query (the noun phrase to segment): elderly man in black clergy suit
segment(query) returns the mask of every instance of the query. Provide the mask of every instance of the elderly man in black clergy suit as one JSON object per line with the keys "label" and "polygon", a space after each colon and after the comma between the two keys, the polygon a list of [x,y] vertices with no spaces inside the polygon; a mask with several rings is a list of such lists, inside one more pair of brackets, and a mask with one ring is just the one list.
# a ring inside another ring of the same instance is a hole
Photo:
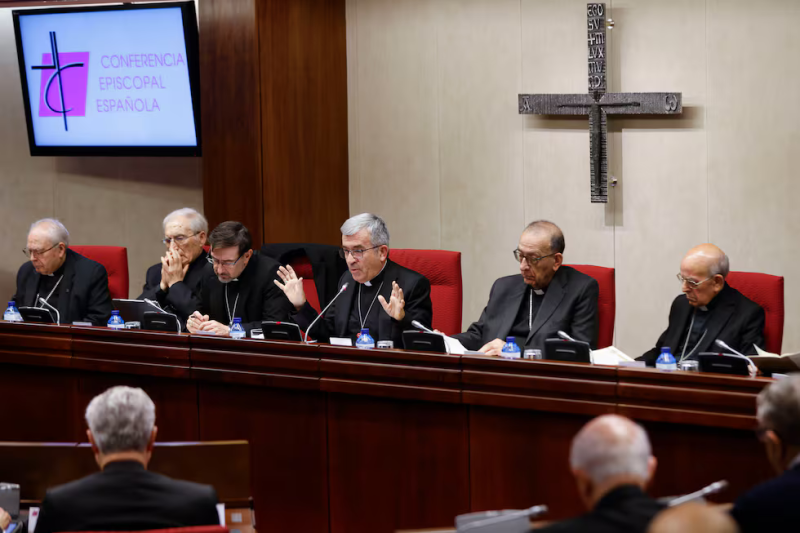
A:
{"label": "elderly man in black clergy suit", "polygon": [[217,497],[214,487],[169,478],[147,470],[157,433],[154,403],[142,389],[119,386],[109,389],[92,400],[86,409],[87,433],[97,463],[101,471],[76,481],[48,490],[42,504],[35,533],[48,533],[90,531],[131,531],[220,524],[216,509]]}
{"label": "elderly man in black clergy suit", "polygon": [[[27,245],[23,252],[31,259],[18,270],[16,293],[13,298],[18,306],[41,307],[50,310],[56,320],[60,319],[61,324],[70,324],[75,321],[90,322],[95,325],[105,325],[111,315],[112,305],[109,292],[107,272],[103,266],[69,249],[69,233],[62,223],[55,219],[42,219],[32,224],[27,239]],[[58,309],[58,315],[52,311],[51,307]],[[41,303],[42,298],[47,305]]]}
{"label": "elderly man in black clergy suit", "polygon": [[563,264],[565,241],[562,231],[553,222],[538,220],[528,225],[522,233],[514,256],[519,262],[520,274],[500,278],[494,283],[486,306],[478,321],[470,325],[467,331],[454,336],[469,350],[476,350],[491,355],[499,355],[507,337],[516,337],[519,347],[544,349],[544,340],[556,337],[560,329],[577,340],[586,341],[595,349],[598,335],[598,315],[597,306],[599,287],[595,279]]}
{"label": "elderly man in black clergy suit", "polygon": [[204,332],[224,336],[228,335],[235,318],[240,318],[245,331],[249,335],[252,329],[261,328],[262,321],[286,321],[293,307],[283,292],[274,285],[279,265],[277,261],[252,250],[252,240],[248,230],[241,222],[227,221],[217,226],[209,236],[210,249],[208,260],[213,264],[213,274],[203,278],[199,306],[187,320],[187,329],[192,333]]}
{"label": "elderly man in black clergy suit", "polygon": [[[338,284],[340,288],[347,283],[347,288],[309,333],[311,337],[326,341],[333,337],[356,338],[365,327],[376,341],[391,340],[395,347],[402,347],[402,331],[413,328],[410,323],[415,319],[427,327],[431,326],[432,316],[431,289],[429,280],[419,273],[396,264],[388,258],[390,237],[385,222],[378,216],[367,212],[350,218],[341,226],[342,240],[341,254],[347,262],[348,270],[340,278]],[[275,282],[285,293],[294,306],[296,313],[293,318],[305,330],[317,316],[316,311],[307,303],[303,289],[302,278],[298,278],[291,266],[281,267],[278,273],[282,283]]]}
{"label": "elderly man in black clergy suit", "polygon": [[204,278],[213,275],[213,271],[207,260],[208,255],[203,248],[206,243],[208,227],[205,217],[194,209],[184,208],[169,213],[163,220],[164,243],[167,249],[160,262],[150,267],[147,272],[145,285],[142,293],[138,299],[156,300],[163,309],[178,316],[184,324],[191,314],[200,307],[200,295],[201,283]]}
{"label": "elderly man in black clergy suit", "polygon": [[731,513],[743,533],[758,532],[780,533],[800,531],[800,375],[793,374],[762,389],[757,399],[757,410],[758,432],[763,443],[769,461],[779,476],[757,486],[740,497],[735,503]]}
{"label": "elderly man in black clergy suit", "polygon": [[556,523],[534,531],[546,533],[627,533],[644,532],[652,519],[664,506],[648,496],[645,490],[654,473],[658,461],[652,456],[650,442],[643,428],[629,419],[616,415],[603,415],[587,423],[579,432],[573,440],[570,452],[570,465],[581,498],[589,512],[579,517]]}
{"label": "elderly man in black clergy suit", "polygon": [[702,244],[691,249],[683,259],[677,276],[682,285],[682,293],[673,302],[670,310],[668,327],[658,339],[656,346],[637,359],[645,361],[650,366],[654,366],[662,347],[670,347],[677,361],[696,359],[700,353],[719,351],[714,342],[719,338],[739,353],[756,354],[755,345],[764,348],[763,332],[765,321],[765,313],[761,307],[727,284],[725,280],[729,272],[729,259],[723,251],[713,244]]}

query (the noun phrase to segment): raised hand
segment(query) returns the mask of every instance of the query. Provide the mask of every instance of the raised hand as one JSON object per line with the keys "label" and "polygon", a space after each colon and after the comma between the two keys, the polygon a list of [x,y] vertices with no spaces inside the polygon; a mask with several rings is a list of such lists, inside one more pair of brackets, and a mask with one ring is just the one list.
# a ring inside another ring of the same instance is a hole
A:
{"label": "raised hand", "polygon": [[[172,248],[166,252],[166,267],[164,268],[164,262],[162,259],[162,283],[166,283],[169,288],[175,283],[183,280],[190,264],[184,265],[179,253]],[[164,274],[166,274],[166,279],[164,279]]]}
{"label": "raised hand", "polygon": [[392,285],[392,292],[388,303],[382,295],[378,296],[378,299],[386,312],[388,314],[397,321],[401,321],[405,317],[405,313],[404,309],[405,303],[403,292],[397,283],[393,280]]}
{"label": "raised hand", "polygon": [[291,266],[287,265],[286,267],[280,266],[278,270],[278,275],[283,283],[279,282],[278,280],[274,280],[275,285],[281,289],[293,305],[298,311],[305,304],[306,298],[302,282],[304,278],[298,278],[295,272]]}

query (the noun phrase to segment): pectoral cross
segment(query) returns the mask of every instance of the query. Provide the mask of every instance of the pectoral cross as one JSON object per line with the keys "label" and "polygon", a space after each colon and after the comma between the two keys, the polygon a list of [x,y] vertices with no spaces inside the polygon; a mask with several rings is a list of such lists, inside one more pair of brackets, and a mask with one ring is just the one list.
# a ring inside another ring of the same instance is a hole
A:
{"label": "pectoral cross", "polygon": [[682,93],[606,93],[606,36],[605,3],[592,3],[587,5],[588,80],[589,94],[519,94],[519,114],[556,115],[588,115],[590,132],[590,167],[591,203],[606,203],[608,199],[607,156],[607,115],[625,115],[682,114]]}

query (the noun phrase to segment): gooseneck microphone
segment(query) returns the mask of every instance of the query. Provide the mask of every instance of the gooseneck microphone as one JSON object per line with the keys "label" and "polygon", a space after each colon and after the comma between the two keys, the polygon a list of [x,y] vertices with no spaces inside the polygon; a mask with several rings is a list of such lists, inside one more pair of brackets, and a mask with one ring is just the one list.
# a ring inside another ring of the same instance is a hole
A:
{"label": "gooseneck microphone", "polygon": [[418,329],[428,333],[438,334],[438,333],[426,327],[418,321],[416,320],[412,320],[411,325]]}
{"label": "gooseneck microphone", "polygon": [[728,345],[723,341],[720,339],[715,339],[715,344],[719,347],[725,350],[727,350],[741,357],[746,357],[745,355],[735,350]]}
{"label": "gooseneck microphone", "polygon": [[60,325],[60,314],[58,310],[53,306],[47,302],[44,298],[40,297],[39,301],[41,304],[46,306],[56,313],[57,326],[58,325]]}
{"label": "gooseneck microphone", "polygon": [[344,291],[348,288],[349,282],[345,282],[342,286],[338,293],[331,300],[312,322],[306,330],[304,340],[305,343],[308,343],[309,332],[313,327],[323,316],[328,309]]}
{"label": "gooseneck microphone", "polygon": [[717,493],[727,488],[728,484],[727,480],[719,480],[699,490],[689,494],[675,498],[669,501],[668,506],[671,507],[679,505],[708,495]]}
{"label": "gooseneck microphone", "polygon": [[580,342],[575,339],[560,329],[557,333],[559,337],[565,340],[571,341],[574,342]]}

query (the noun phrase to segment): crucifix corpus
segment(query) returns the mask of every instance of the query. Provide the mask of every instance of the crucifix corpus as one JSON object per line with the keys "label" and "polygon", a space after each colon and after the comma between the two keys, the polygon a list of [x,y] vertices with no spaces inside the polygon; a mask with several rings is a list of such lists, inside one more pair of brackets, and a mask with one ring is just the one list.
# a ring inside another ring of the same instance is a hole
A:
{"label": "crucifix corpus", "polygon": [[555,115],[588,115],[590,132],[590,167],[591,203],[608,203],[607,154],[607,115],[621,115],[682,114],[682,93],[606,93],[606,11],[604,3],[591,3],[587,5],[588,61],[588,94],[520,94],[518,103],[520,114]]}

